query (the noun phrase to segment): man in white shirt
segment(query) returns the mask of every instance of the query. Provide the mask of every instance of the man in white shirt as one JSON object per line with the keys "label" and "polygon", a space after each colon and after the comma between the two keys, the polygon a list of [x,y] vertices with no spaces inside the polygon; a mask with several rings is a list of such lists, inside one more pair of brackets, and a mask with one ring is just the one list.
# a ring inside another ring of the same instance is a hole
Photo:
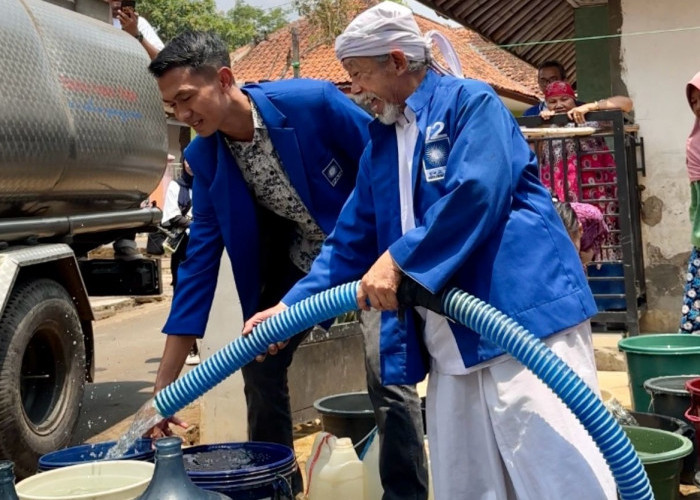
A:
{"label": "man in white shirt", "polygon": [[[164,46],[156,31],[144,17],[138,15],[134,9],[135,2],[126,3],[119,0],[104,0],[109,2],[112,15],[112,23],[115,27],[123,30],[136,38],[146,51],[152,61]],[[114,241],[113,246],[116,258],[126,260],[141,259],[141,254],[135,241],[136,233],[134,232]]]}
{"label": "man in white shirt", "polygon": [[114,26],[121,29],[135,37],[141,44],[147,52],[152,61],[158,53],[164,46],[156,31],[144,17],[140,16],[135,12],[134,7],[126,5],[122,7],[122,0],[110,0],[110,5],[112,12]]}

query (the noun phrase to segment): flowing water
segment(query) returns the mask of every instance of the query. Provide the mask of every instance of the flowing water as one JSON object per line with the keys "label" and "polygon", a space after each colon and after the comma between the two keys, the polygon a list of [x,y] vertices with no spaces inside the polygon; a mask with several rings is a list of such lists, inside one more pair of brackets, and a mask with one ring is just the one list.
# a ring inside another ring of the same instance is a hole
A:
{"label": "flowing water", "polygon": [[130,448],[134,446],[137,440],[142,437],[144,433],[158,423],[164,418],[156,410],[153,399],[150,399],[138,410],[130,427],[126,433],[120,437],[115,446],[110,449],[104,457],[105,460],[114,460],[123,456]]}
{"label": "flowing water", "polygon": [[615,398],[611,398],[611,399],[605,402],[604,404],[606,408],[613,416],[616,420],[618,424],[622,425],[635,426],[639,426],[639,424],[633,415],[623,407],[621,403]]}

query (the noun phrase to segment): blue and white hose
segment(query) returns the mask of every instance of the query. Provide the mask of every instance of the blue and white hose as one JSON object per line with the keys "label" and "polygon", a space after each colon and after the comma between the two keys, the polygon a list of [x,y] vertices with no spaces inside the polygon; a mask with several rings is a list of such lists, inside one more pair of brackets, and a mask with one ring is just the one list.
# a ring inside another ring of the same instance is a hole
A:
{"label": "blue and white hose", "polygon": [[358,281],[339,286],[312,296],[290,307],[256,326],[250,335],[239,337],[225,346],[186,374],[157,393],[154,399],[154,405],[159,414],[164,417],[170,417],[205,393],[248,363],[254,360],[256,356],[267,351],[269,345],[289,339],[298,333],[339,315],[357,309],[357,297]]}
{"label": "blue and white hose", "polygon": [[[616,481],[621,500],[650,500],[654,498],[645,470],[629,439],[596,395],[571,368],[542,342],[514,321],[479,299],[458,289],[454,289],[443,295],[439,308],[441,312],[477,332],[483,337],[498,345],[529,369],[549,387],[571,410],[590,434],[606,460]],[[252,334],[233,341],[185,375],[162,390],[155,396],[154,405],[159,414],[165,418],[173,415],[256,357],[267,350],[268,345],[286,340],[300,332],[343,313],[357,309],[356,298],[359,281],[339,286],[305,299],[255,327]],[[437,302],[433,299],[434,309],[438,309]]]}
{"label": "blue and white hose", "polygon": [[614,477],[622,500],[643,500],[655,498],[642,464],[627,435],[603,404],[599,398],[573,370],[546,345],[527,330],[498,310],[472,295],[457,289],[452,289],[443,297],[442,306],[444,314],[478,333],[499,346],[524,365],[546,384],[566,405],[578,419],[591,436],[603,455]]}

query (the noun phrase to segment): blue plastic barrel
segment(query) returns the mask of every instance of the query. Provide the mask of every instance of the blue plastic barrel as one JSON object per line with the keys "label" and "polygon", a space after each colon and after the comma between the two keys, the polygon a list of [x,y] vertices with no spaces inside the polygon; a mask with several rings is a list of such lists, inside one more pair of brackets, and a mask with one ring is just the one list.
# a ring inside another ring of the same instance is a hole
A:
{"label": "blue plastic barrel", "polygon": [[274,443],[252,442],[244,443],[225,443],[195,446],[183,449],[183,457],[188,475],[193,482],[201,488],[225,494],[235,500],[293,500],[291,485],[292,476],[298,467],[293,450],[288,447]]}
{"label": "blue plastic barrel", "polygon": [[[52,470],[64,467],[103,459],[107,453],[116,443],[116,440],[92,444],[85,444],[67,448],[48,453],[40,457],[38,465],[39,472]],[[154,452],[151,439],[139,439],[134,446],[129,449],[119,460],[132,460],[153,462]]]}

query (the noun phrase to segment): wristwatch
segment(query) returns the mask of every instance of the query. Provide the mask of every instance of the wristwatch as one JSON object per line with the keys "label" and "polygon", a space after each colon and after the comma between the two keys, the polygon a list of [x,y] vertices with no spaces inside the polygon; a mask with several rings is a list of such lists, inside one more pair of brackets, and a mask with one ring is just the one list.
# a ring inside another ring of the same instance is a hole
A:
{"label": "wristwatch", "polygon": [[143,34],[140,32],[139,32],[135,35],[134,35],[136,39],[140,42],[142,42],[144,37],[143,38]]}

